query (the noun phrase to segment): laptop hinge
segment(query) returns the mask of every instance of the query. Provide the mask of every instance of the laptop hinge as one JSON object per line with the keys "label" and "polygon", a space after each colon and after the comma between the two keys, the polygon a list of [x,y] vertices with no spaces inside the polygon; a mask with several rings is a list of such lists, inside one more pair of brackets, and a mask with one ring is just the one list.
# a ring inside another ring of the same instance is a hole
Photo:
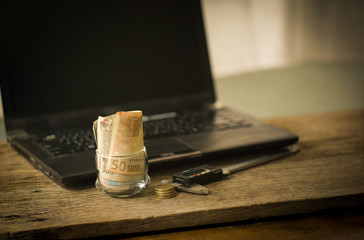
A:
{"label": "laptop hinge", "polygon": [[7,132],[7,140],[9,141],[13,139],[14,138],[23,137],[28,136],[28,135],[24,129],[17,129],[15,130],[14,130]]}

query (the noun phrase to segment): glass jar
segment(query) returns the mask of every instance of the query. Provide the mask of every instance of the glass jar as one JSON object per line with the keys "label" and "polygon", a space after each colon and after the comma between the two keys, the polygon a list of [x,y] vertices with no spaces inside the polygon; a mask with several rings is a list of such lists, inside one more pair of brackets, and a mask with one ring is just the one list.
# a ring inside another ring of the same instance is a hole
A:
{"label": "glass jar", "polygon": [[95,183],[96,188],[114,197],[129,197],[137,194],[149,185],[151,181],[148,172],[148,161],[146,149],[145,148],[141,151],[133,154],[127,154],[119,156],[105,156],[96,151],[96,163],[98,170],[98,176]]}

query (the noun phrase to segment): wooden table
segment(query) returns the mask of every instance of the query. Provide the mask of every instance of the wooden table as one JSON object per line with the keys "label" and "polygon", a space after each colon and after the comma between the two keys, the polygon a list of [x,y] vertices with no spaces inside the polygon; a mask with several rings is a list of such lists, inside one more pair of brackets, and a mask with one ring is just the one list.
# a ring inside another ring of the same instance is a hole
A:
{"label": "wooden table", "polygon": [[[205,196],[186,193],[179,193],[176,198],[160,200],[154,194],[153,188],[160,180],[168,178],[171,174],[187,167],[181,165],[152,167],[150,173],[153,182],[151,186],[135,198],[119,199],[110,197],[92,188],[75,190],[63,189],[36,170],[20,155],[13,150],[5,143],[0,143],[0,238],[25,238],[29,239],[50,238],[58,238],[63,239],[92,237],[141,233],[148,236],[125,235],[135,239],[146,239],[151,237],[157,239],[193,239],[192,236],[200,236],[200,239],[210,239],[212,233],[215,239],[238,239],[238,234],[249,239],[259,239],[259,231],[269,237],[269,228],[274,236],[283,236],[284,227],[293,234],[298,233],[292,239],[301,239],[307,232],[298,231],[294,226],[315,230],[312,226],[316,226],[329,232],[333,229],[347,229],[347,236],[352,237],[353,229],[357,237],[364,237],[363,227],[364,217],[363,212],[349,209],[362,209],[364,201],[364,111],[349,111],[271,119],[265,121],[299,134],[301,151],[297,154],[263,165],[237,173],[225,180],[208,184],[210,194]],[[302,218],[294,219],[285,217],[277,219],[273,217],[311,213],[326,209],[341,209],[340,214],[333,213],[326,215],[306,215]],[[226,157],[223,161],[225,165],[240,161],[249,156],[239,155]],[[147,232],[164,230],[184,229],[162,234],[158,232],[151,235]],[[210,165],[223,166],[218,160],[211,160]],[[186,227],[207,226],[199,229],[186,229]],[[342,222],[333,220],[336,216],[341,216]],[[319,233],[315,237],[326,236]]]}

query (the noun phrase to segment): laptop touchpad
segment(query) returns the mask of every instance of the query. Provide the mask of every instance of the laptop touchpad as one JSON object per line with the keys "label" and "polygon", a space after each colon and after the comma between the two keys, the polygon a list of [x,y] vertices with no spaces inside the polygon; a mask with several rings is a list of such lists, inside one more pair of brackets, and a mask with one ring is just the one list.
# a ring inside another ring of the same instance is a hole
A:
{"label": "laptop touchpad", "polygon": [[193,157],[201,155],[199,151],[194,147],[188,144],[177,138],[167,138],[165,139],[158,139],[153,140],[145,141],[145,145],[148,154],[149,162],[156,162],[165,160],[169,160],[188,157]]}

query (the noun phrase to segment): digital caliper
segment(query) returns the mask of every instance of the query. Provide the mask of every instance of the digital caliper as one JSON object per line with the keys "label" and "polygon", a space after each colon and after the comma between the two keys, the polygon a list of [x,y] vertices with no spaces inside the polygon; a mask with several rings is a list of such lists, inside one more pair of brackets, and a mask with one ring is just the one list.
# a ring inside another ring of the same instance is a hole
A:
{"label": "digital caliper", "polygon": [[193,193],[202,194],[208,194],[208,189],[202,186],[201,184],[206,184],[212,182],[217,181],[235,172],[239,171],[258,165],[280,158],[290,155],[299,151],[299,146],[293,145],[280,149],[276,150],[265,155],[251,159],[231,165],[227,167],[222,168],[218,168],[207,165],[191,168],[175,174],[173,174],[173,182],[168,182],[167,180],[163,180],[162,183],[169,183],[174,185],[177,190]]}

